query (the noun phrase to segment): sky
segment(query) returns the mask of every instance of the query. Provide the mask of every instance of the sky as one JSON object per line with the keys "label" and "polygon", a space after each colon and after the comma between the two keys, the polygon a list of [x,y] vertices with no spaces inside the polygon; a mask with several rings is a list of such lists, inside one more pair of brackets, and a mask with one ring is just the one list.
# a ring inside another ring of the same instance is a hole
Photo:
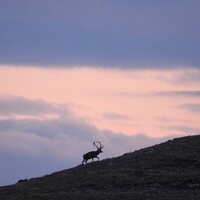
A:
{"label": "sky", "polygon": [[0,7],[0,161],[0,185],[12,184],[21,179],[35,177],[76,166],[82,162],[82,154],[95,149],[92,145],[94,141],[101,141],[104,146],[100,159],[118,156],[130,152],[174,138],[189,135],[196,135],[200,133],[200,18],[199,10],[200,4],[199,0],[179,0],[169,1],[147,0],[122,1],[116,0],[105,1],[87,0],[59,0],[34,0],[0,0]]}

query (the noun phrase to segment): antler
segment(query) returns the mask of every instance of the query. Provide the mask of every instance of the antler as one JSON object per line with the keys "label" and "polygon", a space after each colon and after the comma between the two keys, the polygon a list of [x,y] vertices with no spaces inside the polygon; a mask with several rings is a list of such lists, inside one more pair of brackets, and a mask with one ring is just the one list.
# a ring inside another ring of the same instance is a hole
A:
{"label": "antler", "polygon": [[[93,145],[98,149],[102,149],[103,147],[102,143],[98,141],[94,142],[93,141]],[[98,147],[96,143],[100,144],[99,145],[99,147]]]}

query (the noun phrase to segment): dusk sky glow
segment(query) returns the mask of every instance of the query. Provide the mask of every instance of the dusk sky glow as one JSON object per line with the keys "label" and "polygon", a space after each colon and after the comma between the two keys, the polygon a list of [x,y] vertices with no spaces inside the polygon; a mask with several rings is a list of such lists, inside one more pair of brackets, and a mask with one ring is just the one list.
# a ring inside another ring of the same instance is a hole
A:
{"label": "dusk sky glow", "polygon": [[[198,0],[178,0],[165,2],[156,0],[134,1],[94,1],[88,0],[82,1],[26,0],[1,0],[0,5],[0,126],[0,159],[2,164],[0,168],[0,185],[10,184],[22,178],[38,176],[80,164],[84,152],[92,149],[92,142],[96,140],[102,141],[105,147],[103,158],[115,156],[144,147],[158,143],[174,137],[199,134],[200,130],[200,18],[199,10],[200,4]],[[26,163],[28,167],[22,167]]]}

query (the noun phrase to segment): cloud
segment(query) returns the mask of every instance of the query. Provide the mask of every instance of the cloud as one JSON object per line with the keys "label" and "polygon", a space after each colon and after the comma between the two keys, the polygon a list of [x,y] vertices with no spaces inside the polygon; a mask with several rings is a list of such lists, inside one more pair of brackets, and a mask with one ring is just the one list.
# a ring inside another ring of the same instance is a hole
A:
{"label": "cloud", "polygon": [[160,91],[143,92],[121,92],[113,93],[114,95],[119,96],[136,97],[147,97],[151,96],[168,97],[184,97],[195,98],[199,98],[200,96],[200,90],[170,90],[162,91],[158,90]]}
{"label": "cloud", "polygon": [[189,111],[195,113],[199,114],[200,112],[200,104],[191,103],[189,104],[183,104],[178,106],[178,108],[181,108]]}
{"label": "cloud", "polygon": [[155,76],[155,78],[163,82],[170,83],[174,85],[175,84],[180,84],[180,85],[184,84],[188,84],[195,83],[199,84],[200,80],[199,78],[200,76],[200,71],[198,70],[193,70],[189,69],[187,70],[180,70],[177,72],[172,71],[170,75],[166,75],[165,73]]}
{"label": "cloud", "polygon": [[[1,98],[0,104],[6,108],[1,112],[8,117],[5,119],[0,119],[0,158],[1,162],[0,169],[0,177],[1,175],[0,185],[14,183],[19,179],[42,175],[74,166],[80,164],[82,160],[82,155],[86,152],[94,150],[92,143],[97,140],[102,142],[104,145],[104,153],[100,157],[101,159],[109,157],[118,156],[124,153],[133,151],[137,149],[155,144],[166,140],[171,137],[165,138],[154,138],[141,134],[130,136],[113,132],[108,130],[101,130],[94,126],[77,117],[72,114],[68,113],[68,115],[59,115],[60,109],[54,109],[54,104],[47,103],[39,100],[34,101],[19,97],[9,97]],[[48,112],[53,110],[53,112],[58,112],[58,117],[50,119],[48,118],[19,118],[14,118],[9,114],[15,113],[22,114],[37,115],[43,112]],[[15,106],[19,104],[23,102],[16,111]],[[4,99],[8,100],[7,105]],[[14,108],[13,112],[9,107]]]}
{"label": "cloud", "polygon": [[168,123],[173,124],[180,124],[181,122],[181,124],[185,123],[189,123],[188,120],[174,117],[164,116],[158,116],[160,117],[155,117],[155,118],[159,123],[160,125],[160,123],[164,124],[162,123],[167,124],[165,123],[170,124]]}
{"label": "cloud", "polygon": [[168,96],[173,97],[192,97],[192,98],[196,97],[200,97],[200,90],[182,90],[178,91],[172,90],[174,91],[161,91],[153,92],[150,94],[154,95],[166,97]]}
{"label": "cloud", "polygon": [[[154,139],[144,135],[140,134],[133,136],[127,136],[122,134],[118,134],[111,131],[98,129],[94,126],[88,124],[83,121],[76,119],[72,120],[66,119],[36,120],[16,120],[13,119],[9,120],[0,120],[1,143],[1,150],[6,150],[13,149],[24,150],[28,153],[33,155],[36,153],[41,154],[40,150],[43,151],[46,149],[45,152],[48,155],[53,153],[48,151],[49,149],[53,150],[54,154],[60,158],[64,159],[68,158],[76,160],[80,156],[82,151],[86,151],[92,142],[98,140],[102,141],[106,145],[105,156],[118,155],[124,153],[129,150],[130,151],[134,150],[138,148],[155,142],[160,140],[160,138],[156,138]],[[75,148],[74,154],[71,154]],[[37,147],[41,146],[41,148]]]}
{"label": "cloud", "polygon": [[33,100],[26,98],[17,96],[7,95],[0,95],[0,115],[6,117],[15,115],[22,116],[29,116],[36,117],[53,114],[59,114],[59,115],[63,114],[67,115],[72,114],[70,110],[70,105],[61,105],[48,103],[41,100]]}
{"label": "cloud", "polygon": [[107,112],[109,113],[105,113],[103,116],[104,119],[111,120],[130,120],[130,117],[126,115],[113,112]]}
{"label": "cloud", "polygon": [[[0,157],[3,164],[0,167],[0,173],[2,178],[0,184],[6,184],[16,182],[18,179],[42,175],[66,168],[74,166],[81,163],[83,154],[94,149],[92,145],[93,141],[100,140],[104,145],[104,153],[100,157],[101,159],[109,157],[118,156],[125,153],[167,140],[169,138],[152,138],[142,134],[140,134],[133,136],[127,136],[122,134],[118,134],[111,131],[100,130],[82,121],[75,120],[71,121],[67,119],[52,120],[0,120]],[[27,167],[20,168],[20,166],[25,166]],[[31,162],[34,165],[30,165]],[[7,163],[8,167],[5,167]]]}
{"label": "cloud", "polygon": [[163,126],[165,125],[160,126],[160,128],[166,129],[171,131],[178,132],[185,135],[194,135],[199,134],[200,130],[199,128],[192,127],[190,126],[184,125],[178,124],[180,125],[169,125]]}
{"label": "cloud", "polygon": [[162,71],[162,73],[158,73],[154,75],[154,80],[157,80],[161,82],[161,83],[165,83],[173,85],[178,85],[182,86],[189,85],[198,85],[200,82],[200,78],[199,80],[200,74],[200,70],[196,69],[188,68],[186,69],[182,69],[170,70]]}
{"label": "cloud", "polygon": [[7,1],[3,0],[0,4],[1,42],[0,51],[0,64],[29,65],[33,65],[49,67],[90,66],[132,68],[157,68],[194,67],[199,68],[199,37],[200,33],[199,18],[199,2],[193,0],[189,2],[184,0],[181,3],[177,0],[169,3],[154,1],[144,3],[137,1],[89,1],[84,1],[77,0],[72,2],[63,0],[56,2],[46,0],[42,2],[38,0],[30,1],[20,0],[11,4]]}

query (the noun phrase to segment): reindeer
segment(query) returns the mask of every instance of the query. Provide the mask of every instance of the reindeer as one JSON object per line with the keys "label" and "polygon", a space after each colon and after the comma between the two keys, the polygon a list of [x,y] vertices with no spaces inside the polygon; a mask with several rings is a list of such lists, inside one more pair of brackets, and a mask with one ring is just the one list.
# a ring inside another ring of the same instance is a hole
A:
{"label": "reindeer", "polygon": [[[103,148],[103,144],[102,146],[101,142],[96,141],[96,142],[93,142],[93,145],[98,149],[95,151],[91,151],[83,155],[83,159],[82,164],[85,162],[87,165],[87,161],[90,159],[92,159],[92,161],[93,163],[93,159],[96,158],[97,158],[99,162],[99,157],[97,156],[101,153],[103,153],[102,148]],[[99,146],[97,146],[97,142],[99,144]]]}

